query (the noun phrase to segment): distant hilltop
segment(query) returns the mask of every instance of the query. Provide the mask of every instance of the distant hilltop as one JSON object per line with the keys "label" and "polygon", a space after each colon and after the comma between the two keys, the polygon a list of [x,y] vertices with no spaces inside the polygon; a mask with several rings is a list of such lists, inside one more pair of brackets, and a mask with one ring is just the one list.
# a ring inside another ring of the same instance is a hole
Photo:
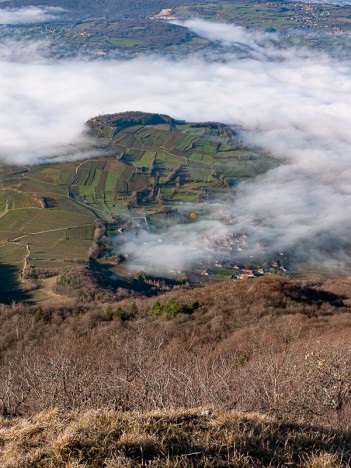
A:
{"label": "distant hilltop", "polygon": [[87,121],[86,125],[88,126],[90,132],[98,136],[106,136],[106,128],[112,128],[118,130],[137,125],[155,125],[166,124],[173,125],[181,122],[174,119],[167,115],[154,113],[150,113],[134,111],[125,112],[112,114],[100,115]]}
{"label": "distant hilltop", "polygon": [[[89,133],[95,136],[102,137],[111,137],[123,129],[134,126],[147,125],[159,125],[163,124],[174,125],[188,123],[183,120],[177,120],[167,115],[163,114],[142,112],[140,111],[128,111],[119,113],[99,115],[88,120],[86,124]],[[207,122],[195,123],[193,122],[188,124],[193,127],[204,127],[217,128],[223,132],[224,128],[227,135],[236,133],[226,125],[219,122]]]}

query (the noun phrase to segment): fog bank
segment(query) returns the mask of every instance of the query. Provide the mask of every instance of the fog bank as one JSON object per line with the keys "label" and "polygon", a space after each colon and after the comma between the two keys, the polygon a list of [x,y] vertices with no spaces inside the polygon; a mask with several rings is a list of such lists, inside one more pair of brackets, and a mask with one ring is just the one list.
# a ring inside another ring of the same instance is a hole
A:
{"label": "fog bank", "polygon": [[0,25],[10,25],[25,24],[38,23],[47,21],[55,19],[63,10],[57,7],[42,7],[28,6],[30,7],[16,8],[0,8]]}

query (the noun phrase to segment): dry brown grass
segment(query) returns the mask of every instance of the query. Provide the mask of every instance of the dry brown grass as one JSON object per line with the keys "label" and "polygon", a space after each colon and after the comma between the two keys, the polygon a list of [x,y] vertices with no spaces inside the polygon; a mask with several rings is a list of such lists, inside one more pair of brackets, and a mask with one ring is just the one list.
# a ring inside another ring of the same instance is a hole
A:
{"label": "dry brown grass", "polygon": [[201,467],[222,466],[250,467],[269,466],[288,466],[331,467],[348,466],[351,460],[351,435],[294,424],[282,423],[262,415],[215,411],[209,416],[202,415],[200,410],[168,412],[156,412],[143,414],[119,413],[103,409],[99,411],[60,413],[56,410],[38,414],[29,419],[2,420],[0,424],[0,466],[5,468],[34,467],[128,467],[143,466],[166,467],[182,467],[197,466]]}

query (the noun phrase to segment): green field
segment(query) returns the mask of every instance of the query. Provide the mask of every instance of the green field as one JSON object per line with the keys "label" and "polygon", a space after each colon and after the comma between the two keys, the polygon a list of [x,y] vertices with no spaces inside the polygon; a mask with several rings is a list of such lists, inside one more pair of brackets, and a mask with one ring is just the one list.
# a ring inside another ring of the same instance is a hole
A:
{"label": "green field", "polygon": [[122,38],[112,38],[108,40],[111,44],[111,45],[119,47],[131,47],[138,46],[142,44],[142,41],[134,39]]}
{"label": "green field", "polygon": [[145,151],[140,159],[138,160],[133,163],[135,167],[140,168],[141,168],[148,170],[151,164],[155,159],[157,153],[153,151]]}

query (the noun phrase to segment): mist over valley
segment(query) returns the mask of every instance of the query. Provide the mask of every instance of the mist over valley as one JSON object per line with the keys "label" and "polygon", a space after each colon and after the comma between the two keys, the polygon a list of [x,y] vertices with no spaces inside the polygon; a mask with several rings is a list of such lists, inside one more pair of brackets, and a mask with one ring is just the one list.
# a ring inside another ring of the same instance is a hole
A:
{"label": "mist over valley", "polygon": [[[4,164],[25,167],[21,177],[39,177],[33,172],[53,162],[59,172],[59,162],[82,161],[75,166],[77,176],[90,165],[84,161],[115,155],[141,182],[136,185],[105,187],[95,178],[84,182],[91,184],[91,188],[76,189],[74,176],[67,189],[69,198],[87,209],[106,220],[120,219],[133,225],[132,219],[151,216],[149,224],[121,236],[110,234],[108,250],[127,259],[118,271],[185,278],[194,269],[209,276],[226,265],[226,275],[236,277],[234,266],[264,272],[295,273],[299,264],[308,264],[313,272],[332,270],[339,273],[349,272],[350,186],[350,61],[340,53],[281,43],[281,34],[199,19],[178,19],[170,21],[207,43],[206,48],[191,55],[160,54],[150,51],[121,59],[107,55],[96,58],[82,52],[72,58],[49,55],[50,39],[29,40],[4,38],[0,48],[1,69],[0,120],[3,138],[0,143],[0,155]],[[128,160],[128,143],[116,149],[107,139],[103,146],[84,127],[84,123],[94,116],[135,110],[143,112],[166,114],[179,121],[192,122],[223,122],[234,130],[235,137],[226,141],[220,131],[215,137],[206,131],[203,138],[219,144],[206,154],[191,152],[182,160],[179,152],[160,169],[159,152],[165,150],[164,144],[148,143],[144,149],[155,150],[155,168],[137,162],[140,155]],[[4,23],[9,24],[46,21],[49,26],[56,16],[67,14],[64,9],[26,6],[22,8],[2,8]],[[2,218],[5,224],[13,195],[3,191]],[[206,172],[186,175],[188,164],[197,165]],[[227,146],[228,161],[218,159],[214,152]],[[168,209],[177,214],[171,218],[161,212]],[[29,221],[30,235],[36,235],[36,230]],[[32,191],[24,182],[24,194]],[[110,169],[100,169],[104,178]],[[32,252],[34,270],[38,268]],[[154,200],[149,197],[151,184]],[[4,224],[3,237],[8,237]],[[90,234],[83,238],[88,243]],[[189,222],[191,212],[195,218]]]}

